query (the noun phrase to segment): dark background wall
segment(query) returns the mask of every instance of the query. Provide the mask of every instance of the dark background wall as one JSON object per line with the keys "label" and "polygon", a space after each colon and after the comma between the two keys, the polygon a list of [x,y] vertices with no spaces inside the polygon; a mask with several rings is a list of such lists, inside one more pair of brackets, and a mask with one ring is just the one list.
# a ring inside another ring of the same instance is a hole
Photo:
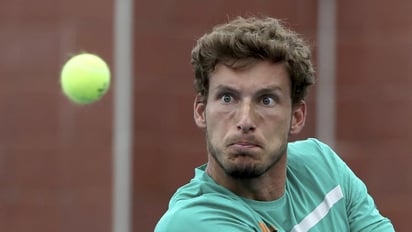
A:
{"label": "dark background wall", "polygon": [[[113,65],[113,1],[79,0],[44,0],[34,1],[0,0],[0,231],[20,232],[25,231],[111,231],[112,215],[112,149],[113,89],[99,102],[86,106],[74,106],[62,95],[58,84],[59,70],[68,56],[81,51],[87,51],[99,54]],[[167,1],[136,0],[134,4],[134,91],[133,206],[133,231],[153,231],[156,222],[167,208],[168,201],[176,188],[190,180],[193,175],[193,169],[207,161],[203,136],[192,120],[193,91],[192,86],[193,75],[190,65],[190,52],[197,38],[216,24],[239,15],[268,15],[284,19],[290,26],[302,34],[312,45],[316,65],[317,31],[317,1],[298,0],[286,1]],[[337,2],[337,72],[336,93],[337,101],[336,150],[341,156],[366,183],[381,212],[392,219],[398,231],[408,231],[408,221],[411,216],[412,171],[409,167],[412,151],[412,126],[411,57],[412,47],[412,3],[406,0],[384,1],[359,1],[349,0]],[[296,139],[316,136],[316,86],[308,96],[309,112],[306,128]]]}
{"label": "dark background wall", "polygon": [[[59,74],[61,66],[68,57],[84,50],[98,53],[111,63],[112,45],[112,1],[48,0],[35,1],[11,0],[0,0],[0,231],[14,232],[33,231],[37,232],[60,231],[64,232],[77,231],[111,231],[111,153],[112,109],[111,92],[101,101],[85,107],[73,105],[62,95],[59,84]],[[96,11],[96,5],[100,6]]]}
{"label": "dark background wall", "polygon": [[412,16],[409,12],[412,8],[412,3],[408,1],[398,0],[388,5],[383,1],[339,1],[338,8],[338,46],[337,119],[338,150],[356,172],[368,184],[370,193],[375,197],[376,203],[383,213],[391,217],[398,231],[408,231],[407,219],[411,216],[412,202],[408,200],[412,194],[412,170],[409,166],[412,152],[412,93],[411,89],[412,85]]}

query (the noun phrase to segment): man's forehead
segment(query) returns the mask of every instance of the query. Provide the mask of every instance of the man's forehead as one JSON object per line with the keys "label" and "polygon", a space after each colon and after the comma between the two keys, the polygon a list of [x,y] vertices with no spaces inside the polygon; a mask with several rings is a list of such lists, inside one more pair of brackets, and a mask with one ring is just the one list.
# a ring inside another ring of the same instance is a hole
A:
{"label": "man's forehead", "polygon": [[261,62],[248,69],[236,70],[238,69],[233,69],[224,65],[218,65],[215,70],[210,76],[210,89],[223,88],[221,87],[237,89],[238,88],[254,88],[271,90],[289,88],[290,86],[290,82],[288,74],[286,68],[283,64],[277,64],[266,62]]}

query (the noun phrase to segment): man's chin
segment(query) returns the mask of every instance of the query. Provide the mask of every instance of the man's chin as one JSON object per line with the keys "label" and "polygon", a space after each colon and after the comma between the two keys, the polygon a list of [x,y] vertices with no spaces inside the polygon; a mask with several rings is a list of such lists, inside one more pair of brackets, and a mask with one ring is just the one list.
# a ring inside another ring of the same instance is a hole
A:
{"label": "man's chin", "polygon": [[242,167],[237,166],[236,167],[232,167],[225,169],[226,174],[236,179],[251,179],[260,177],[264,172],[264,170],[251,166],[240,166]]}

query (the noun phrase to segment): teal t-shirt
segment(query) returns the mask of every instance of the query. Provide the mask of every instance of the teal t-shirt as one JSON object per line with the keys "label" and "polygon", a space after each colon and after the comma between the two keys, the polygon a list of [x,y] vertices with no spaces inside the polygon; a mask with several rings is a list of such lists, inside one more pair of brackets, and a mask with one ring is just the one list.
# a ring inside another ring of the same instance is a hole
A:
{"label": "teal t-shirt", "polygon": [[253,231],[260,232],[281,231],[304,232],[302,231],[337,232],[360,231],[387,232],[394,231],[391,221],[380,214],[375,205],[364,184],[334,152],[326,145],[315,139],[294,142],[288,144],[286,189],[282,197],[274,201],[257,201],[240,197],[227,189],[217,184],[205,171],[206,165],[195,169],[195,177],[187,184],[178,189],[170,201],[168,209],[156,226],[155,232],[188,232],[192,231],[201,232],[246,232]]}

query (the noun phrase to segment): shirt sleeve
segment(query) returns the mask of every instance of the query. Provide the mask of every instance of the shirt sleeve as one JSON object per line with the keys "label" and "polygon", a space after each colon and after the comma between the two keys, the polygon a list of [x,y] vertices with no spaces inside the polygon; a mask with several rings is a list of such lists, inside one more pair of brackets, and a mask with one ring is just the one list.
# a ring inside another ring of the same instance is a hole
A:
{"label": "shirt sleeve", "polygon": [[345,200],[346,213],[351,232],[391,232],[395,231],[393,226],[390,220],[382,215],[377,208],[372,197],[368,192],[365,184],[335,152],[328,146],[317,140],[315,141],[321,148],[325,154],[328,154],[328,157],[338,173],[341,179],[340,181]]}
{"label": "shirt sleeve", "polygon": [[368,193],[366,185],[345,165],[347,182],[346,191],[347,198],[346,199],[347,215],[349,220],[351,231],[358,232],[356,231],[368,232],[366,231],[381,232],[390,232],[395,231],[389,219],[382,216],[376,206],[372,197]]}

